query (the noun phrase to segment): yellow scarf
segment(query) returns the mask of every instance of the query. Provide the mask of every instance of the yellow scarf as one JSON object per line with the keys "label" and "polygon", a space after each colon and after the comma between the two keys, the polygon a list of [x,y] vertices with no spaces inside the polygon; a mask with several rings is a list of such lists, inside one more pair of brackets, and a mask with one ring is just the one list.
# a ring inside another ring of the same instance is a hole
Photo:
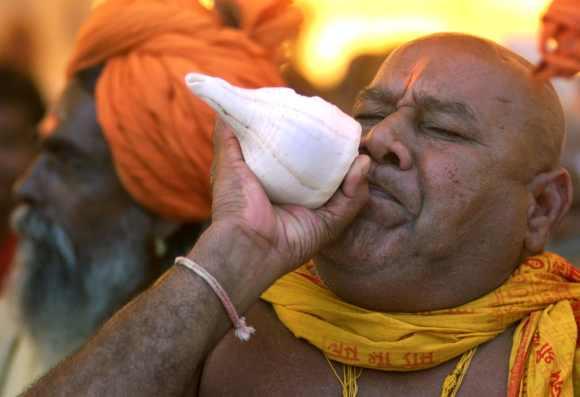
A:
{"label": "yellow scarf", "polygon": [[[494,338],[515,322],[520,321],[515,331],[510,361],[508,397],[533,396],[574,396],[573,378],[580,389],[580,355],[577,351],[577,321],[580,317],[580,272],[564,259],[552,253],[546,253],[528,259],[518,267],[511,277],[498,289],[476,300],[455,308],[421,313],[385,313],[369,311],[342,301],[324,286],[317,276],[312,262],[284,276],[262,295],[263,300],[271,302],[280,320],[296,337],[305,339],[334,360],[348,365],[388,371],[411,371],[434,367],[466,352]],[[573,366],[576,359],[579,365]]]}

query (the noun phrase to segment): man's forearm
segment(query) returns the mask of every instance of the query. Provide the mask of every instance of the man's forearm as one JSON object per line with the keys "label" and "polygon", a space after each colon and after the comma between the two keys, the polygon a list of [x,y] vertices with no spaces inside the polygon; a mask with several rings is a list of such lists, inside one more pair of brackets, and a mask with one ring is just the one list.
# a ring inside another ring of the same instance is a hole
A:
{"label": "man's forearm", "polygon": [[[59,365],[27,392],[27,396],[89,395],[108,396],[119,395],[160,396],[182,395],[189,388],[197,388],[192,383],[194,374],[201,366],[205,357],[231,326],[220,301],[204,281],[185,267],[174,267],[150,289],[142,294],[114,316],[82,350]],[[236,247],[235,252],[228,252],[227,259],[222,255],[229,250],[220,243],[221,254],[214,255],[216,247],[207,247],[202,241],[201,247],[193,250],[189,257],[203,264],[222,284],[232,297],[233,302],[238,309],[244,311],[254,302],[268,283],[250,279],[244,270],[243,245]],[[237,260],[237,264],[226,266],[225,260]]]}

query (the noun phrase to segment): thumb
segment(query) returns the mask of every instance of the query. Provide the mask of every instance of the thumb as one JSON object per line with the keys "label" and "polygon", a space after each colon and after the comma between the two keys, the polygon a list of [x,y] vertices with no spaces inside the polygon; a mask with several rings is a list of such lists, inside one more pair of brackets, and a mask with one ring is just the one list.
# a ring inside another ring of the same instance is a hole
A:
{"label": "thumb", "polygon": [[239,143],[234,133],[234,130],[224,121],[220,118],[217,118],[214,128],[213,138],[214,150],[214,160],[219,168],[220,165],[227,165],[237,161],[243,161],[243,157]]}
{"label": "thumb", "polygon": [[352,164],[341,186],[328,202],[326,205],[316,210],[316,213],[322,220],[327,229],[326,233],[329,240],[336,238],[344,229],[347,225],[351,223],[360,210],[364,207],[368,199],[369,195],[367,176],[369,172],[371,161],[368,155],[359,155]]}

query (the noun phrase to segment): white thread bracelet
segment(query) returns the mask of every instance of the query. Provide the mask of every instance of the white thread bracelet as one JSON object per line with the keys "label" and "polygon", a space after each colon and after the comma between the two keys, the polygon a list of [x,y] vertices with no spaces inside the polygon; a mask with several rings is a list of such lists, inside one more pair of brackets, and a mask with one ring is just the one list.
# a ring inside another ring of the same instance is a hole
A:
{"label": "white thread bracelet", "polygon": [[244,317],[239,316],[227,293],[213,276],[202,267],[188,258],[184,257],[176,257],[175,264],[181,265],[191,270],[205,281],[215,293],[220,300],[235,328],[234,333],[236,337],[243,341],[248,341],[255,332],[255,328],[247,325]]}

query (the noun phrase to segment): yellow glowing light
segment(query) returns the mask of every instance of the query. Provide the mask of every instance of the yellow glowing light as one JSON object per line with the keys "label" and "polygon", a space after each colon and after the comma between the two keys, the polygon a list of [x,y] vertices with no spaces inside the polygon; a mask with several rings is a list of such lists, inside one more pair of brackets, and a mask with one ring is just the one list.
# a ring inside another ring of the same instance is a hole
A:
{"label": "yellow glowing light", "polygon": [[480,36],[500,42],[517,35],[535,36],[538,27],[541,14],[548,4],[549,0],[408,0],[401,1],[383,0],[296,0],[296,4],[305,10],[307,16],[304,31],[297,44],[297,66],[311,83],[321,88],[327,88],[334,85],[342,79],[350,61],[355,57],[362,54],[383,52],[398,43],[431,33],[445,31],[463,32]]}
{"label": "yellow glowing light", "polygon": [[204,7],[209,10],[213,9],[214,5],[214,0],[199,0],[199,3]]}
{"label": "yellow glowing light", "polygon": [[102,4],[107,0],[93,0],[91,3],[90,8],[93,9]]}

